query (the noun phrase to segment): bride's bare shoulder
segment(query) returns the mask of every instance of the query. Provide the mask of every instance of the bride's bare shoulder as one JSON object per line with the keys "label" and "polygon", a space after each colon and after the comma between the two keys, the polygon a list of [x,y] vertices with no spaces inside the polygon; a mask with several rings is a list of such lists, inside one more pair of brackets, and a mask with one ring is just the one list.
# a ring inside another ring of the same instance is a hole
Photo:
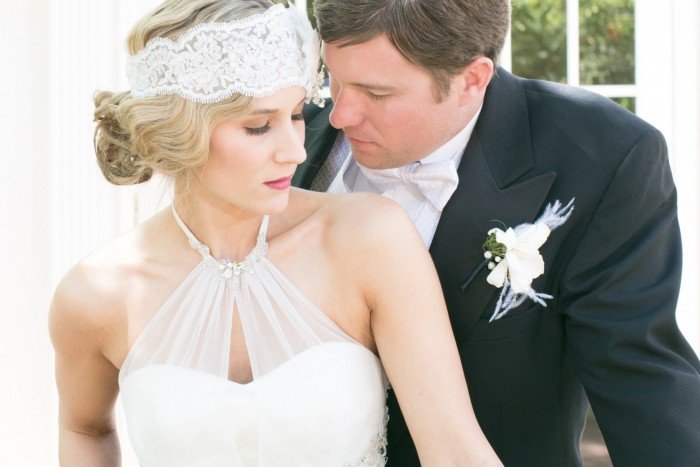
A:
{"label": "bride's bare shoulder", "polygon": [[155,243],[150,239],[157,223],[156,216],[121,236],[109,241],[97,248],[75,264],[62,278],[55,290],[51,305],[51,321],[62,326],[74,326],[93,331],[108,328],[124,315],[125,305],[131,291],[136,290],[149,274],[152,252],[149,252],[149,243]]}
{"label": "bride's bare shoulder", "polygon": [[382,196],[371,193],[333,194],[298,191],[299,196],[303,198],[302,204],[309,206],[309,212],[322,224],[324,237],[330,246],[338,247],[343,251],[348,251],[348,246],[360,248],[367,247],[373,249],[381,244],[394,243],[397,238],[400,243],[406,238],[413,239],[418,237],[414,225],[405,210],[394,201]]}

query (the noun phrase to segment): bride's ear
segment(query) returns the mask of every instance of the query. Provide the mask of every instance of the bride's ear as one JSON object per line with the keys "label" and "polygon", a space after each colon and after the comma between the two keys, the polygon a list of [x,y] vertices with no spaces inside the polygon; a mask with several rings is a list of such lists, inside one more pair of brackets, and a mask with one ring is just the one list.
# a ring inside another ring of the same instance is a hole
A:
{"label": "bride's ear", "polygon": [[454,85],[458,86],[457,88],[459,103],[461,105],[467,105],[475,101],[473,100],[483,98],[486,89],[493,75],[495,67],[492,60],[484,56],[479,56],[462,70],[455,78]]}

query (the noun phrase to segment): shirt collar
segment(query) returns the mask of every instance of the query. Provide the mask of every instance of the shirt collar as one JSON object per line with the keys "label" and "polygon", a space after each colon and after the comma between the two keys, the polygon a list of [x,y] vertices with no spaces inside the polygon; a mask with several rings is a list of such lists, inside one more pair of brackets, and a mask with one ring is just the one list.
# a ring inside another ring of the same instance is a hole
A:
{"label": "shirt collar", "polygon": [[[483,103],[464,128],[457,134],[432,153],[425,157],[419,160],[420,165],[454,159],[457,167],[475,127],[483,106]],[[352,150],[350,150],[349,157],[346,158],[337,175],[336,180],[342,184],[344,191],[353,192],[351,188],[356,183],[360,170],[359,166],[352,156]],[[386,170],[396,170],[394,169],[383,169]]]}

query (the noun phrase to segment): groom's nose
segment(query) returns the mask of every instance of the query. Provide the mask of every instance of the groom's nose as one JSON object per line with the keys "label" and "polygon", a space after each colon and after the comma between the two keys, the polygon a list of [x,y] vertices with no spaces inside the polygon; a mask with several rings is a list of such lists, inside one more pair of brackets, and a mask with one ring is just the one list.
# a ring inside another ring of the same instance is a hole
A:
{"label": "groom's nose", "polygon": [[363,121],[364,117],[361,106],[358,94],[347,90],[338,89],[332,92],[333,104],[329,119],[332,126],[338,129],[357,126]]}

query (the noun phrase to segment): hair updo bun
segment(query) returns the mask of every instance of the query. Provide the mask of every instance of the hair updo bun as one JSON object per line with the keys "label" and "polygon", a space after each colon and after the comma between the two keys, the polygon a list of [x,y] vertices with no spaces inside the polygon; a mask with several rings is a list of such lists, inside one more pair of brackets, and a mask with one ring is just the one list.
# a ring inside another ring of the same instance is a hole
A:
{"label": "hair updo bun", "polygon": [[127,118],[121,104],[126,100],[130,99],[130,94],[126,92],[116,94],[104,91],[96,93],[94,97],[95,107],[94,119],[97,124],[94,139],[95,151],[99,167],[108,181],[116,185],[130,185],[142,183],[147,181],[153,176],[153,168],[146,165],[134,150],[130,133],[125,127],[124,122]]}

